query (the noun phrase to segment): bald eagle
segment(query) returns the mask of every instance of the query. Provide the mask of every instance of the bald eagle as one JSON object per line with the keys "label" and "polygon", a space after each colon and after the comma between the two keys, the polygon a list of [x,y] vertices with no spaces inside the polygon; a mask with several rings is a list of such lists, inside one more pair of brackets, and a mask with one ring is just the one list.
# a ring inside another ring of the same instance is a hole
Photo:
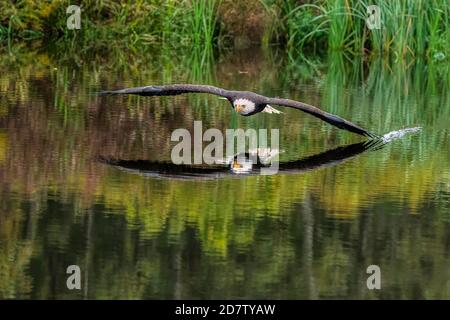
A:
{"label": "bald eagle", "polygon": [[334,126],[354,133],[372,138],[380,138],[375,134],[370,132],[349,121],[342,118],[336,115],[331,114],[311,105],[301,102],[288,99],[278,98],[272,98],[247,91],[240,91],[228,90],[208,85],[182,84],[171,84],[173,85],[150,86],[139,87],[110,91],[105,91],[98,93],[101,95],[108,95],[131,94],[146,96],[169,96],[190,93],[206,93],[219,96],[229,101],[233,109],[242,116],[250,116],[260,112],[273,113],[282,113],[270,105],[276,105],[288,107],[300,110],[318,118]]}

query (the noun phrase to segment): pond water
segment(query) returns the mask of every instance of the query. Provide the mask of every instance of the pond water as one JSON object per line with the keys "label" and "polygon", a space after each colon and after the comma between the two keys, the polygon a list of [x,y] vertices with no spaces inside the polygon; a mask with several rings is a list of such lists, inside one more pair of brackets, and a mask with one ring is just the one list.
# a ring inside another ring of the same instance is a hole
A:
{"label": "pond water", "polygon": [[[450,298],[450,124],[449,77],[447,65],[428,65],[423,62],[349,61],[337,54],[321,61],[291,61],[274,53],[251,48],[247,50],[227,52],[214,59],[190,53],[168,57],[163,54],[146,54],[138,59],[113,54],[88,58],[43,51],[3,53],[0,78],[0,298],[79,299],[184,299],[224,298],[310,299],[331,298],[368,299]],[[226,167],[219,176],[207,174],[178,177],[170,163],[172,147],[171,134],[176,128],[186,128],[192,133],[195,120],[202,121],[203,130],[216,127],[223,132],[230,128],[279,129],[280,164],[294,164],[274,175],[232,174]],[[335,128],[299,111],[279,108],[284,114],[261,114],[246,118],[233,113],[227,102],[208,95],[190,95],[171,97],[96,97],[95,92],[106,89],[179,82],[207,83],[227,88],[295,99],[315,105],[352,121],[380,135],[387,134],[384,146],[364,148],[364,138]],[[68,265],[79,265],[81,272],[81,290],[69,290],[66,285]],[[381,290],[369,290],[366,285],[369,265],[378,265],[381,271]],[[123,170],[103,159],[149,165],[153,171]],[[166,174],[158,175],[163,161]],[[419,127],[419,130],[394,131]]]}

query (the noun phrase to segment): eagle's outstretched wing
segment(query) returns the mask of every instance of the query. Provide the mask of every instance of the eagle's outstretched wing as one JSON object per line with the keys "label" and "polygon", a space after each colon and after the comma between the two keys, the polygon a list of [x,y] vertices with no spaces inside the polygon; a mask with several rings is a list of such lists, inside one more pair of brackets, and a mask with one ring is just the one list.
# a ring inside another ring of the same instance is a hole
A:
{"label": "eagle's outstretched wing", "polygon": [[340,117],[324,111],[316,107],[300,102],[288,99],[276,98],[267,98],[267,103],[272,105],[276,105],[289,107],[300,110],[307,113],[312,115],[330,124],[339,128],[355,133],[373,138],[379,138],[377,135],[366,130],[351,122]]}
{"label": "eagle's outstretched wing", "polygon": [[173,84],[171,85],[151,86],[137,87],[111,91],[107,91],[99,92],[99,95],[107,95],[130,94],[134,94],[144,96],[166,96],[177,95],[187,93],[206,93],[224,97],[228,99],[230,96],[230,91],[220,88],[214,86],[206,85],[184,84]]}

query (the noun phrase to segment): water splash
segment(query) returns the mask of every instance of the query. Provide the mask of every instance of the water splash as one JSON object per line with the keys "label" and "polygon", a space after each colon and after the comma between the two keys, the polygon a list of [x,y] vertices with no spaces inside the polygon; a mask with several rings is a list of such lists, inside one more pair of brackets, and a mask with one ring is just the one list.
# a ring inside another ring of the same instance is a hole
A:
{"label": "water splash", "polygon": [[411,128],[407,128],[399,130],[388,132],[390,133],[384,134],[381,138],[381,140],[384,142],[389,142],[402,138],[405,134],[410,133],[415,133],[421,131],[422,127],[415,127]]}

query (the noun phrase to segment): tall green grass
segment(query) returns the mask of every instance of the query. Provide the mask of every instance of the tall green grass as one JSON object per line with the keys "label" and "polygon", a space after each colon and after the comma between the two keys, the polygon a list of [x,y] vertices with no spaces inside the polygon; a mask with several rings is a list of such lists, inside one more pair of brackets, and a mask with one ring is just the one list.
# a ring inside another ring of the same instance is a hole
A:
{"label": "tall green grass", "polygon": [[[58,41],[87,50],[92,47],[110,48],[112,44],[136,51],[143,46],[159,47],[163,44],[174,49],[182,47],[203,52],[211,51],[214,46],[229,44],[235,41],[222,41],[228,37],[226,30],[233,29],[223,23],[244,25],[250,28],[261,25],[260,16],[253,15],[252,6],[239,5],[245,0],[133,0],[120,1],[106,0],[99,1],[87,0],[81,1],[81,30],[67,30],[66,25],[67,15],[66,8],[73,3],[69,0],[17,0],[19,1],[0,1],[0,42],[10,45],[16,42],[42,39],[46,44]],[[450,28],[450,7],[447,0],[321,0],[315,1],[283,0],[259,0],[270,18],[263,22],[270,34],[261,35],[260,42],[269,45],[275,43],[282,44],[291,57],[309,53],[321,53],[325,51],[341,51],[353,55],[383,55],[399,59],[423,57],[440,60],[449,58]],[[381,29],[369,30],[366,23],[368,5],[379,5],[381,13]]]}
{"label": "tall green grass", "polygon": [[[315,46],[317,42],[325,44],[329,51],[343,51],[353,55],[362,55],[370,53],[380,55],[388,55],[398,59],[403,59],[409,57],[425,56],[431,59],[442,59],[449,56],[449,50],[447,45],[450,41],[449,16],[450,7],[448,1],[436,0],[408,0],[398,1],[380,0],[376,1],[360,0],[322,0],[312,4],[307,3],[299,5],[292,0],[281,3],[282,8],[279,28],[284,28],[286,37],[287,49],[299,53]],[[381,14],[381,29],[369,29],[366,24],[367,10],[368,5],[379,5]]]}
{"label": "tall green grass", "polygon": [[65,9],[72,4],[70,0],[44,0],[40,1],[26,0],[20,0],[15,2],[0,2],[0,43],[12,42],[41,39],[45,43],[58,41],[68,44],[75,44],[83,50],[93,47],[111,47],[112,44],[133,50],[143,46],[153,46],[168,45],[173,48],[186,47],[198,48],[206,46],[211,47],[215,43],[218,0],[209,1],[199,0],[133,0],[122,1],[104,0],[100,1],[86,0],[81,2],[81,30],[70,30],[65,26],[68,16]]}

